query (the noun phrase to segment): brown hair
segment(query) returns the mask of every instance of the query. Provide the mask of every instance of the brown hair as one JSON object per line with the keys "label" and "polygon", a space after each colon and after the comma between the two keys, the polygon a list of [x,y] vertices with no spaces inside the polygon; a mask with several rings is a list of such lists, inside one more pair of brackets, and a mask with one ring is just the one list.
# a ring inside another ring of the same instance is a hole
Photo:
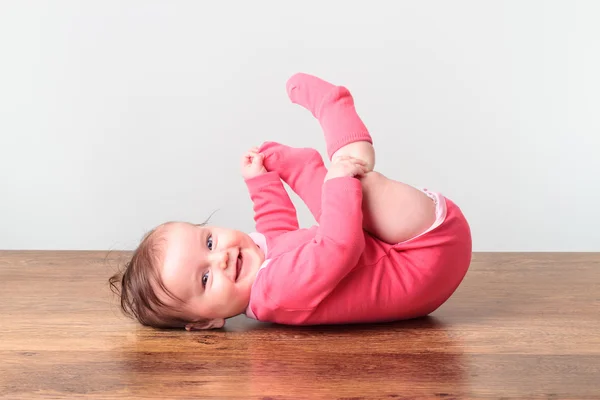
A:
{"label": "brown hair", "polygon": [[139,245],[134,251],[131,258],[125,265],[124,269],[118,272],[109,278],[109,284],[112,291],[120,297],[120,303],[122,311],[126,316],[136,319],[143,325],[158,328],[183,328],[191,321],[175,316],[175,307],[165,304],[156,294],[155,287],[157,287],[178,303],[182,301],[171,293],[165,286],[158,271],[158,267],[164,251],[162,232],[164,227],[171,223],[169,222],[157,227],[146,234]]}

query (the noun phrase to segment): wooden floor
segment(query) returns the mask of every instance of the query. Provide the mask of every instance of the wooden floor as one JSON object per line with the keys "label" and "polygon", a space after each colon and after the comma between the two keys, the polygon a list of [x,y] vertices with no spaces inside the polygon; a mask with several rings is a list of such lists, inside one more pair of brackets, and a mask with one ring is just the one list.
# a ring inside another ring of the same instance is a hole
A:
{"label": "wooden floor", "polygon": [[120,398],[353,399],[450,398],[515,399],[530,398],[553,399],[600,399],[600,254],[476,254],[467,278],[451,300],[427,319],[376,325],[317,327],[287,327],[254,322],[243,317],[233,318],[223,330],[206,332],[160,331],[142,327],[122,317],[106,281],[125,253],[85,252],[32,252],[0,251],[0,399],[55,398],[115,399]]}

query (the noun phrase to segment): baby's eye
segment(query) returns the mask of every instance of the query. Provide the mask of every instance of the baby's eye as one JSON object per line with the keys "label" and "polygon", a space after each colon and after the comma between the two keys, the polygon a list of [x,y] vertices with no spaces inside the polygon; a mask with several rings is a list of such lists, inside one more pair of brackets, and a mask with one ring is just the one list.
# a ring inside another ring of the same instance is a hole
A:
{"label": "baby's eye", "polygon": [[213,240],[212,236],[209,236],[207,240],[207,246],[209,250],[212,250],[213,246]]}
{"label": "baby's eye", "polygon": [[206,272],[202,277],[202,286],[205,287],[206,287],[206,284],[208,280],[208,272]]}

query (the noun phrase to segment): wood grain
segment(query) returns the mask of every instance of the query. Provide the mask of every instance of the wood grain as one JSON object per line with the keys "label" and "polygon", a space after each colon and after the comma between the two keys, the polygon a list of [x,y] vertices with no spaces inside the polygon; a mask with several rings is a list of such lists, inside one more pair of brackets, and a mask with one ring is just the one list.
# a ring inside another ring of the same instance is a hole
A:
{"label": "wood grain", "polygon": [[147,329],[121,316],[115,297],[108,290],[107,279],[129,254],[124,252],[0,251],[0,399],[57,399],[184,398],[205,399],[525,399],[600,399],[600,253],[477,253],[463,285],[447,303],[428,318],[385,324],[309,327],[290,327],[261,323],[240,316],[229,321],[224,330],[205,332]]}

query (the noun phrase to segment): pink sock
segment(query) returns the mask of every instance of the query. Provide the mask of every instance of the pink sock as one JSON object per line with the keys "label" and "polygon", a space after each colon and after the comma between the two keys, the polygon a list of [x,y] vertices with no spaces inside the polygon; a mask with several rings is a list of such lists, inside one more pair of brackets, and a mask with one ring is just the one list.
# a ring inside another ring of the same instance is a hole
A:
{"label": "pink sock", "polygon": [[319,221],[321,212],[321,193],[322,187],[327,170],[324,165],[320,153],[314,149],[308,148],[295,148],[287,146],[274,142],[265,142],[258,150],[265,155],[263,164],[268,171],[276,171],[284,182],[286,182],[295,193],[298,194],[310,210],[317,222]]}
{"label": "pink sock", "polygon": [[288,95],[292,102],[300,105],[309,110],[319,121],[324,132],[328,155],[330,159],[337,150],[350,143],[360,141],[366,141],[372,144],[372,139],[366,127],[356,112],[352,95],[345,87],[334,85],[314,76],[299,73],[292,76],[288,81],[286,86]]}

